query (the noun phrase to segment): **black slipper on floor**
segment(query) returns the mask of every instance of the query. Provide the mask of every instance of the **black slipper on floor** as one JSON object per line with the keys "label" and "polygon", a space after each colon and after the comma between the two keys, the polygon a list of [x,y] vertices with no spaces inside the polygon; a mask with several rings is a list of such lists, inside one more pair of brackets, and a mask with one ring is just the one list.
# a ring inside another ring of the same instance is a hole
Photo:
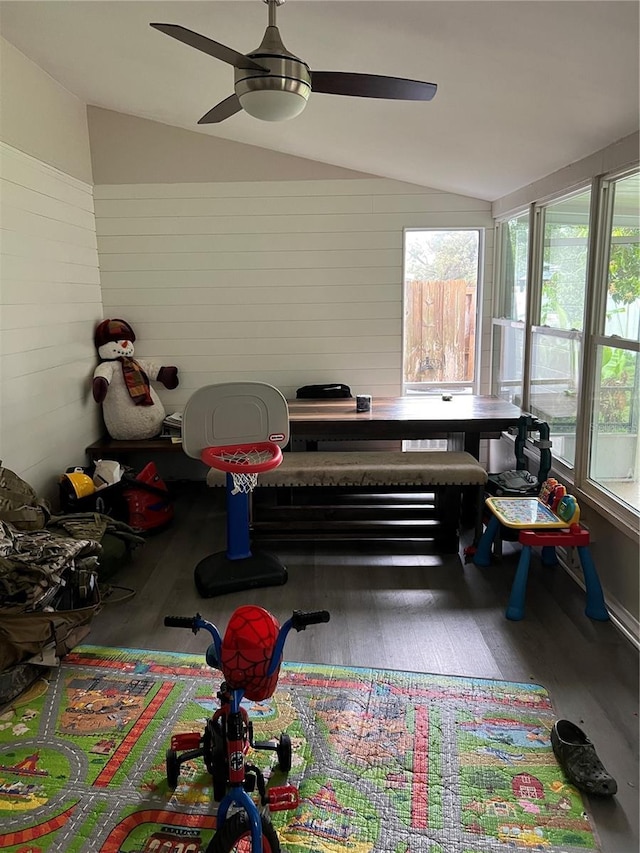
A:
{"label": "black slipper on floor", "polygon": [[558,720],[554,725],[551,731],[551,742],[554,753],[568,780],[579,789],[589,794],[603,796],[614,796],[617,791],[617,783],[604,767],[597,755],[593,744],[578,726],[567,720]]}

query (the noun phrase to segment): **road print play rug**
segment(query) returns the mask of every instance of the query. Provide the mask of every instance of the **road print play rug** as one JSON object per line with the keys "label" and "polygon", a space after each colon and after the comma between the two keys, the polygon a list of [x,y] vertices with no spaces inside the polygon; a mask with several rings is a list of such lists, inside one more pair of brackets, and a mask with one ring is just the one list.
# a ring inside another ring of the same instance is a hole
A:
{"label": "road print play rug", "polygon": [[[274,813],[273,820],[286,853],[419,853],[483,853],[512,849],[563,852],[599,849],[579,792],[566,783],[550,747],[549,732],[555,716],[547,692],[538,685],[334,666],[284,663],[275,697],[266,702],[246,704],[258,740],[289,732],[294,746],[290,781],[300,787],[301,801],[297,810]],[[49,684],[39,682],[0,715],[0,849],[5,853],[198,853],[205,850],[216,826],[210,779],[200,758],[183,765],[177,790],[167,789],[164,757],[172,733],[200,730],[213,709],[220,674],[208,668],[202,656],[85,646],[77,647],[49,676]],[[274,752],[260,751],[250,757],[268,772],[277,759]],[[275,771],[271,783],[283,784]]]}

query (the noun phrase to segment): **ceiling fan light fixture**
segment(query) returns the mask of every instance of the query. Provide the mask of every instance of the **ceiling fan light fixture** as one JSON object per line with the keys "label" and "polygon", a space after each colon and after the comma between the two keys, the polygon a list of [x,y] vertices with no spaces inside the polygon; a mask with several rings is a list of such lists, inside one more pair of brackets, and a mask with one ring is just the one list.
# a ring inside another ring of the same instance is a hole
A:
{"label": "ceiling fan light fixture", "polygon": [[265,121],[279,121],[291,119],[299,115],[305,109],[310,91],[308,87],[299,91],[262,89],[244,92],[238,96],[242,107],[247,113],[255,118]]}
{"label": "ceiling fan light fixture", "polygon": [[418,101],[427,101],[433,98],[437,89],[436,84],[402,78],[351,72],[311,71],[306,63],[285,48],[276,25],[276,8],[286,0],[263,0],[268,6],[269,22],[260,45],[252,52],[245,54],[184,27],[174,24],[152,23],[151,26],[169,36],[234,67],[234,93],[213,107],[199,119],[198,124],[213,124],[223,121],[243,110],[257,119],[275,122],[294,118],[304,111],[313,85],[314,92],[355,97]]}
{"label": "ceiling fan light fixture", "polygon": [[[235,92],[243,109],[253,117],[266,121],[281,121],[296,117],[304,110],[311,91],[311,76],[307,65],[292,54],[284,53],[286,49],[278,42],[279,48],[283,53],[264,53],[264,40],[262,46],[249,56],[268,70],[268,74],[251,70],[235,69]],[[270,41],[270,49],[274,49],[273,41],[279,35],[276,27],[271,27],[267,30]]]}

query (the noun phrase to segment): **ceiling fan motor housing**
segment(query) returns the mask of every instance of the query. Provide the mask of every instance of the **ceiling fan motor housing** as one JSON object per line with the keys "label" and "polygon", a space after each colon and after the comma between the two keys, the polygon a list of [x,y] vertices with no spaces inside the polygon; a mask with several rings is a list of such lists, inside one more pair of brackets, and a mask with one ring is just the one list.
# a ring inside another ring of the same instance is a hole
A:
{"label": "ceiling fan motor housing", "polygon": [[301,113],[305,107],[311,91],[311,73],[306,63],[287,51],[282,42],[277,27],[268,26],[261,44],[254,52],[246,55],[267,69],[267,73],[251,69],[235,68],[235,93],[245,111],[257,118],[270,121],[278,121],[295,117]]}

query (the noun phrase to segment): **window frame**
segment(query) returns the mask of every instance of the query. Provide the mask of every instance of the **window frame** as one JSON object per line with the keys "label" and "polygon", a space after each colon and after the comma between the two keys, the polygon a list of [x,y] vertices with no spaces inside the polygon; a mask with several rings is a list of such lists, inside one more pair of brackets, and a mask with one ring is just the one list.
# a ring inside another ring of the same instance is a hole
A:
{"label": "window frame", "polygon": [[[482,342],[482,314],[481,309],[484,290],[484,276],[486,252],[486,235],[487,227],[483,225],[435,226],[424,227],[418,226],[403,228],[402,253],[402,332],[400,364],[402,395],[413,394],[437,394],[442,391],[457,393],[477,394],[480,386]],[[405,366],[404,362],[406,345],[407,325],[405,320],[406,302],[406,239],[409,232],[478,232],[478,258],[475,315],[474,376],[468,381],[428,382],[405,382]]]}
{"label": "window frame", "polygon": [[[581,340],[581,354],[578,375],[578,398],[576,424],[576,446],[573,466],[569,466],[553,453],[553,469],[560,478],[570,485],[578,498],[604,515],[614,526],[635,538],[640,538],[640,508],[634,508],[608,491],[588,474],[593,451],[592,432],[598,352],[600,346],[609,346],[637,353],[640,360],[640,342],[604,334],[608,286],[608,268],[613,207],[610,188],[615,182],[640,172],[640,163],[629,167],[597,175],[579,184],[529,204],[529,245],[527,295],[522,385],[523,391],[522,411],[529,412],[533,337],[537,331],[555,331],[563,337],[577,335],[574,330],[549,329],[540,325],[545,209],[551,205],[587,191],[591,191],[583,330],[577,333]],[[522,207],[502,214],[496,221],[496,246],[494,256],[494,268],[496,272],[491,335],[491,389],[496,394],[500,366],[496,362],[496,328],[514,324],[514,322],[495,315],[504,298],[502,289],[505,223],[524,214]],[[532,446],[527,449],[535,456],[537,452]]]}
{"label": "window frame", "polygon": [[[494,289],[490,347],[490,386],[493,394],[499,397],[496,370],[497,340],[498,327],[502,327],[501,331],[508,327],[523,331],[523,355],[522,374],[520,378],[521,394],[522,398],[520,406],[524,411],[528,406],[528,391],[526,379],[528,372],[530,346],[528,321],[530,310],[534,230],[532,224],[534,213],[534,205],[530,204],[526,208],[522,208],[497,221],[495,227],[494,270],[497,270],[497,285]],[[497,316],[499,306],[504,305],[504,262],[506,225],[511,221],[523,218],[528,215],[527,268],[527,285],[525,319],[521,321],[510,319],[503,316]]]}
{"label": "window frame", "polygon": [[[578,341],[580,349],[576,392],[577,396],[575,438],[575,448],[573,462],[552,453],[554,466],[567,481],[576,482],[576,462],[578,454],[579,434],[585,390],[583,381],[585,360],[585,331],[588,315],[587,304],[589,300],[590,274],[593,253],[594,215],[594,197],[593,180],[549,198],[535,202],[532,206],[533,222],[531,277],[529,284],[530,297],[527,330],[527,359],[525,379],[527,411],[531,408],[532,372],[534,341],[536,335],[542,335],[561,340],[571,340]],[[589,192],[589,204],[587,252],[581,329],[566,329],[560,326],[542,325],[542,309],[544,278],[544,263],[547,211],[555,205],[563,203]]]}
{"label": "window frame", "polygon": [[598,350],[602,345],[637,353],[640,360],[640,342],[611,335],[604,334],[608,285],[608,270],[610,254],[610,239],[613,217],[613,197],[609,190],[616,182],[635,174],[640,174],[640,165],[632,168],[599,175],[593,180],[595,222],[594,249],[591,268],[588,273],[591,292],[588,302],[587,335],[584,345],[583,387],[588,390],[588,399],[585,392],[581,417],[579,423],[580,441],[576,435],[577,447],[580,451],[580,488],[596,507],[600,507],[617,527],[632,528],[637,536],[640,509],[635,510],[602,486],[599,482],[590,476],[590,466],[593,450],[592,440],[595,399],[593,390],[597,381]]}

